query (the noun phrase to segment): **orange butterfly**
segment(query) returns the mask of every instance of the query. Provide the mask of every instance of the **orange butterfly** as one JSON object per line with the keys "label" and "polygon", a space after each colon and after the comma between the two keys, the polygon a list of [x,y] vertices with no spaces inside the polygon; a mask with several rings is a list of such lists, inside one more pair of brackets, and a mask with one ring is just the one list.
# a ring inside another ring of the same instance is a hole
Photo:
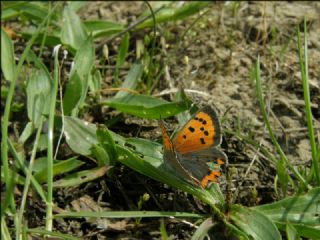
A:
{"label": "orange butterfly", "polygon": [[162,131],[164,150],[163,156],[165,165],[169,166],[174,171],[181,177],[189,182],[198,186],[207,187],[210,182],[217,182],[217,178],[222,175],[219,169],[211,169],[208,164],[210,162],[215,161],[219,166],[224,164],[227,159],[226,154],[217,148],[221,144],[222,138],[220,125],[218,117],[215,111],[211,107],[207,106],[197,112],[181,129],[172,140],[170,138],[162,121],[160,121],[160,126]]}

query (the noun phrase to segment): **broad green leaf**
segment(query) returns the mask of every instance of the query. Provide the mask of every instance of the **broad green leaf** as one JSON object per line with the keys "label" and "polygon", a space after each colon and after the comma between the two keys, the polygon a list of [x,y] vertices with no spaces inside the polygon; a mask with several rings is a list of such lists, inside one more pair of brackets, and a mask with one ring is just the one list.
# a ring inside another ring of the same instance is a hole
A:
{"label": "broad green leaf", "polygon": [[93,40],[91,36],[90,36],[84,40],[76,53],[74,60],[74,65],[71,73],[72,75],[73,71],[77,71],[80,77],[86,77],[90,73],[95,61],[95,52],[94,47]]}
{"label": "broad green leaf", "polygon": [[[23,185],[25,184],[25,178],[20,175],[17,173],[16,172],[14,173],[13,172],[11,169],[8,169],[9,178],[11,179],[14,174],[14,177],[15,177],[14,181],[16,184]],[[3,167],[1,167],[1,182],[5,182],[4,176]]]}
{"label": "broad green leaf", "polygon": [[[208,191],[191,185],[179,177],[173,172],[163,165],[162,154],[162,145],[145,139],[131,138],[126,139],[116,134],[109,130],[111,136],[115,143],[115,149],[118,156],[118,161],[132,169],[140,173],[159,181],[170,185],[192,194],[209,204],[213,205],[218,203],[222,205],[221,199],[219,194],[215,194],[215,191]],[[79,154],[87,155],[91,154],[91,147],[97,144],[98,141],[96,135],[96,126],[72,117],[65,117],[65,131],[66,141],[73,151]]]}
{"label": "broad green leaf", "polygon": [[92,146],[98,144],[98,141],[96,137],[96,126],[87,122],[81,120],[77,118],[64,116],[64,121],[65,125],[64,130],[64,134],[67,142],[70,148],[76,153],[87,156],[90,155]]}
{"label": "broad green leaf", "polygon": [[[112,136],[110,131],[103,125],[100,125],[97,130],[96,133],[97,138],[99,142],[104,148],[107,152],[110,157],[110,162],[108,163],[112,165],[116,162],[117,158],[117,153],[115,149],[115,143]],[[113,135],[115,135],[114,133]]]}
{"label": "broad green leaf", "polygon": [[70,6],[65,6],[64,10],[63,11],[63,18],[61,24],[61,39],[62,43],[63,43],[70,46],[75,50],[79,49],[83,42],[87,39],[88,35],[84,26],[80,18],[79,17]]}
{"label": "broad green leaf", "polygon": [[151,218],[160,217],[173,217],[171,216],[178,218],[202,218],[203,216],[199,214],[194,213],[180,212],[172,212],[150,211],[102,211],[98,212],[86,211],[83,211],[79,212],[67,212],[54,215],[54,218],[70,218],[81,217],[79,218],[87,217],[94,218],[92,217],[101,218],[148,218],[153,217]]}
{"label": "broad green leaf", "polygon": [[102,96],[101,95],[99,91],[101,90],[102,77],[100,72],[99,70],[95,70],[93,74],[89,74],[88,85],[90,92],[94,93],[98,97]]}
{"label": "broad green leaf", "polygon": [[21,14],[27,16],[29,20],[32,20],[40,22],[48,15],[48,5],[47,3],[35,2],[14,1],[11,3],[6,3],[4,8],[4,12],[5,16],[3,17],[4,16],[0,17],[6,19],[9,17],[14,16],[14,13],[21,15]]}
{"label": "broad green leaf", "polygon": [[74,61],[74,65],[70,75],[70,79],[66,87],[63,104],[65,113],[63,114],[68,115],[76,116],[79,109],[85,101],[88,89],[88,79],[95,60],[95,56],[92,37],[88,37],[83,43],[77,52]]}
{"label": "broad green leaf", "polygon": [[11,8],[6,8],[2,7],[1,10],[1,20],[4,21],[12,19],[17,17],[18,15],[19,17],[19,12]]}
{"label": "broad green leaf", "polygon": [[97,158],[98,166],[110,166],[110,158],[107,152],[103,147],[98,144],[99,145],[93,145],[91,148],[91,153],[96,160]]}
{"label": "broad green leaf", "polygon": [[246,208],[239,205],[235,205],[231,207],[230,218],[235,225],[253,239],[258,240],[274,240],[281,239],[281,236],[278,230],[271,220],[263,214],[258,211],[251,209]]}
{"label": "broad green leaf", "polygon": [[114,34],[121,32],[123,29],[124,31],[124,25],[104,20],[87,20],[89,21],[84,21],[84,24],[88,31],[88,32],[92,34],[94,38],[101,37],[107,37]]}
{"label": "broad green leaf", "polygon": [[[156,22],[157,24],[165,22],[172,21],[180,20],[197,13],[201,10],[207,7],[208,7],[211,2],[207,1],[198,1],[194,2],[185,2],[185,4],[180,7],[167,7],[162,9],[158,12],[155,14],[156,18]],[[151,18],[147,20],[138,25],[137,28],[140,29],[153,26],[153,19]],[[146,14],[150,14],[148,11]]]}
{"label": "broad green leaf", "polygon": [[[55,161],[54,165],[53,166],[53,176],[58,176],[74,170],[78,168],[84,164],[84,162],[78,160],[74,157],[66,160]],[[47,168],[45,168],[35,174],[34,177],[41,183],[45,182],[47,179]],[[46,159],[47,158],[43,159],[46,160]]]}
{"label": "broad green leaf", "polygon": [[70,187],[77,186],[83,183],[87,182],[92,181],[105,175],[109,169],[109,167],[105,166],[97,168],[94,169],[86,170],[79,172],[73,174],[58,180],[53,183],[53,186],[57,188],[64,187]]}
{"label": "broad green leaf", "polygon": [[27,106],[28,118],[31,120],[35,127],[38,127],[39,122],[42,115],[48,114],[49,110],[49,105],[51,90],[51,77],[43,68],[34,70],[28,81],[27,86]]}
{"label": "broad green leaf", "polygon": [[117,62],[116,64],[117,68],[121,67],[123,64],[127,55],[129,47],[129,40],[130,36],[129,33],[126,33],[123,38],[120,44],[119,51],[117,58]]}
{"label": "broad green leaf", "polygon": [[155,159],[160,159],[162,162],[162,144],[145,139],[139,138],[126,138],[124,146],[126,147],[135,153],[139,153],[141,157],[147,156]]}
{"label": "broad green leaf", "polygon": [[[196,196],[203,201],[211,205],[217,204],[219,200],[213,196],[206,190],[199,187],[196,187],[185,181],[178,176],[163,164],[162,158],[160,159],[155,158],[145,155],[135,154],[126,148],[117,145],[116,147],[118,155],[118,159],[121,163],[138,172],[149,177],[161,182],[182,190]],[[134,148],[137,148],[136,144]]]}
{"label": "broad green leaf", "polygon": [[[47,169],[47,157],[40,157],[36,159],[35,160],[33,166],[33,172],[36,173],[37,173],[44,170],[45,169]],[[54,160],[54,163],[56,163],[56,160]]]}
{"label": "broad green leaf", "polygon": [[[223,226],[224,230],[221,230],[221,224],[224,224],[216,220],[215,217],[211,216],[203,221],[198,227],[194,233],[191,239],[192,240],[215,239],[238,239],[249,240],[250,238],[243,232],[235,226],[228,222],[225,222],[225,226]],[[227,229],[228,231],[225,230]]]}
{"label": "broad green leaf", "polygon": [[210,6],[212,3],[211,1],[197,1],[193,2],[185,2],[185,4],[176,10],[174,16],[173,15],[173,20],[178,20],[183,19],[187,17],[195,14],[200,12],[203,9]]}
{"label": "broad green leaf", "polygon": [[281,228],[284,229],[287,223],[290,223],[297,231],[298,235],[308,238],[312,238],[320,233],[320,220],[319,216],[320,212],[320,188],[314,188],[306,194],[286,198],[277,202],[272,203],[254,207],[255,210],[257,210],[267,216]]}
{"label": "broad green leaf", "polygon": [[43,151],[47,149],[48,145],[48,138],[47,134],[41,134],[39,140],[38,145],[38,149],[39,151]]}
{"label": "broad green leaf", "polygon": [[185,102],[168,102],[164,100],[156,98],[151,97],[146,95],[139,95],[129,94],[123,97],[115,98],[106,101],[101,104],[107,105],[120,111],[126,113],[134,115],[142,118],[155,119],[166,118],[174,115],[186,110],[188,106]]}
{"label": "broad green leaf", "polygon": [[287,239],[290,240],[298,240],[299,238],[297,234],[297,232],[295,228],[289,223],[287,223],[286,227],[286,231]]}
{"label": "broad green leaf", "polygon": [[68,6],[73,9],[74,12],[76,12],[88,4],[87,3],[86,1],[70,1],[69,3],[68,1]]}
{"label": "broad green leaf", "polygon": [[[59,35],[61,34],[57,34],[50,32],[50,33],[45,36],[44,36],[44,34],[43,33],[39,33],[37,37],[34,41],[35,43],[40,44],[41,44],[44,38],[45,37],[45,45],[53,47],[61,43],[60,37]],[[32,29],[21,33],[22,37],[26,39],[28,39],[32,38],[33,34],[35,33],[36,29]]]}
{"label": "broad green leaf", "polygon": [[23,144],[24,144],[24,143],[32,134],[34,130],[34,126],[33,126],[32,122],[28,122],[19,138],[19,142]]}
{"label": "broad green leaf", "polygon": [[12,81],[15,75],[15,71],[16,67],[14,57],[14,50],[12,41],[6,32],[1,28],[1,69],[3,73],[4,77],[7,81]]}
{"label": "broad green leaf", "polygon": [[114,77],[116,81],[118,81],[119,75],[119,68],[124,64],[125,60],[126,57],[128,52],[129,46],[129,37],[130,37],[129,33],[126,33],[121,42],[120,45],[117,57],[116,66],[115,76]]}
{"label": "broad green leaf", "polygon": [[192,240],[201,240],[205,238],[207,236],[208,232],[216,223],[212,221],[212,218],[207,218],[206,220],[202,222],[202,223],[196,230],[191,239]]}
{"label": "broad green leaf", "polygon": [[[143,68],[142,64],[134,64],[131,68],[126,77],[124,81],[121,86],[122,89],[130,89],[132,90],[136,89],[137,86],[140,80],[143,73]],[[120,91],[113,97],[116,98],[120,98],[131,94],[127,91]]]}
{"label": "broad green leaf", "polygon": [[81,98],[82,93],[82,89],[84,88],[82,79],[80,77],[77,72],[78,71],[74,71],[68,82],[66,86],[66,88],[63,101],[63,107],[64,113],[66,116],[71,115],[72,111],[77,108],[79,107],[79,102]]}

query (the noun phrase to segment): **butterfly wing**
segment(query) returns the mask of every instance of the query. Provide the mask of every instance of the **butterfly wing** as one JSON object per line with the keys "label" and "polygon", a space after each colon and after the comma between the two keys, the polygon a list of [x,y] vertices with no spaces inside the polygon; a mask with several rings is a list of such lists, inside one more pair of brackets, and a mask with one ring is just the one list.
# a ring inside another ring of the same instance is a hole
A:
{"label": "butterfly wing", "polygon": [[219,145],[221,142],[221,130],[219,120],[215,111],[211,107],[207,106],[195,113],[192,119],[188,121],[175,137],[172,142],[175,150],[181,154],[185,154],[190,152],[194,152]]}
{"label": "butterfly wing", "polygon": [[[220,150],[216,148],[208,148],[195,152],[191,152],[184,154],[177,154],[180,163],[184,169],[187,169],[188,173],[192,175],[201,185],[204,189],[210,182],[217,182],[217,178],[221,176],[221,166],[227,162],[227,156]],[[208,164],[212,162],[216,162],[214,168],[210,168]]]}
{"label": "butterfly wing", "polygon": [[164,125],[162,121],[160,121],[159,124],[160,126],[162,131],[163,145],[164,150],[163,155],[165,166],[170,166],[171,170],[176,172],[184,179],[192,183],[197,182],[197,184],[199,184],[195,178],[187,172],[185,168],[183,167],[178,159],[176,154],[172,143]]}

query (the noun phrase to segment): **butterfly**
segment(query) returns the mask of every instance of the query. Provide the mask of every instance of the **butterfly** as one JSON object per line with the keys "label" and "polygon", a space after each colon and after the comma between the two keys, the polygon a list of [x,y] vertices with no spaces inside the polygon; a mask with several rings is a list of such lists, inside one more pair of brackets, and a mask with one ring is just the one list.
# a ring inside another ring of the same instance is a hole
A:
{"label": "butterfly", "polygon": [[164,152],[163,157],[165,166],[169,166],[169,168],[175,172],[182,178],[194,185],[205,188],[212,182],[217,182],[218,177],[222,176],[220,169],[216,168],[212,169],[209,165],[213,163],[220,168],[221,165],[225,164],[227,160],[227,155],[218,148],[222,141],[222,137],[220,123],[217,115],[213,108],[206,106],[195,113],[191,119],[179,130],[175,136],[171,139],[162,121],[160,121],[160,126],[162,131],[163,145]]}

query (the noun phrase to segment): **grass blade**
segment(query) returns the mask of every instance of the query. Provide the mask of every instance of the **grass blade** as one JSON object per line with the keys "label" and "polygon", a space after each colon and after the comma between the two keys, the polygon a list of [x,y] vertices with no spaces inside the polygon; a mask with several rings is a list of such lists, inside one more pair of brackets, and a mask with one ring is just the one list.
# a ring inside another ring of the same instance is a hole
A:
{"label": "grass blade", "polygon": [[[38,36],[41,31],[43,31],[43,27],[45,26],[46,22],[50,18],[54,11],[57,5],[55,5],[51,11],[47,15],[39,26],[37,30],[27,44],[26,47],[21,56],[14,75],[13,79],[12,79],[6,101],[3,117],[2,128],[1,154],[2,161],[2,165],[4,172],[5,182],[8,187],[9,183],[8,172],[9,167],[8,160],[8,143],[10,140],[8,137],[8,128],[11,109],[12,100],[14,95],[14,93],[16,86],[17,79],[21,72],[22,66],[25,61],[32,46],[35,40]],[[15,209],[15,204],[13,200],[10,206]],[[1,209],[4,211],[5,213],[5,209]]]}
{"label": "grass blade", "polygon": [[292,165],[290,161],[288,160],[281,147],[277,141],[270,124],[268,118],[264,102],[263,100],[261,83],[260,74],[260,57],[258,56],[256,64],[255,73],[256,87],[256,91],[260,107],[264,122],[265,123],[272,141],[272,142],[281,158],[286,163],[289,168],[295,175],[299,180],[305,187],[310,188],[310,187],[307,183],[307,182],[301,175]]}
{"label": "grass blade", "polygon": [[[50,238],[53,239],[57,239],[72,240],[80,240],[80,238],[78,238],[65,234],[59,232],[55,232],[44,230],[39,228],[36,228],[32,229],[27,229],[27,232],[37,236],[39,235],[43,236],[43,239],[45,239],[44,236],[47,235],[53,236],[58,238]],[[49,237],[48,239],[50,239]]]}
{"label": "grass blade", "polygon": [[108,218],[148,218],[153,217],[151,218],[160,217],[169,217],[173,216],[177,218],[181,217],[182,218],[202,218],[203,216],[199,214],[192,213],[176,212],[171,212],[149,211],[115,211],[99,212],[95,212],[87,211],[89,212],[82,211],[80,212],[69,212],[57,214],[53,217],[58,218],[62,218],[60,217],[67,218],[81,217]]}
{"label": "grass blade", "polygon": [[53,160],[54,148],[53,144],[54,136],[54,121],[56,105],[56,99],[58,91],[59,73],[59,67],[58,54],[60,46],[56,46],[54,54],[54,72],[52,89],[50,97],[50,107],[48,123],[48,131],[47,135],[48,139],[47,158],[47,182],[48,190],[47,194],[46,217],[46,231],[52,231],[52,215],[53,201],[52,203],[53,197]]}
{"label": "grass blade", "polygon": [[302,56],[302,48],[300,35],[300,31],[298,28],[298,43],[299,59],[303,89],[304,99],[305,103],[305,107],[307,122],[308,131],[310,144],[311,148],[313,163],[312,168],[313,166],[313,171],[311,171],[311,174],[315,174],[318,187],[319,185],[320,187],[320,169],[319,162],[317,159],[317,154],[318,156],[316,142],[313,125],[313,118],[311,110],[310,92],[309,85],[308,62],[308,51],[307,32],[306,19],[304,19],[304,56]]}

